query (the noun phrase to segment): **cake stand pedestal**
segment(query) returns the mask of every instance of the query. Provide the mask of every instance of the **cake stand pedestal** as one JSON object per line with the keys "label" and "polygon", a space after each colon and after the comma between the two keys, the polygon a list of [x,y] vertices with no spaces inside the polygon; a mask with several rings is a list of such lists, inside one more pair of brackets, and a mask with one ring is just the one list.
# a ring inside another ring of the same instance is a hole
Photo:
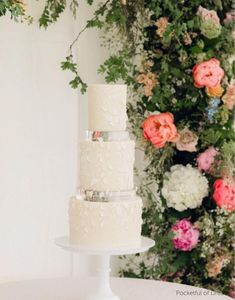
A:
{"label": "cake stand pedestal", "polygon": [[69,237],[60,237],[55,240],[55,244],[65,250],[72,252],[78,252],[83,254],[92,255],[97,255],[100,257],[99,262],[99,267],[97,268],[98,284],[96,291],[93,295],[87,296],[86,300],[121,300],[118,296],[114,295],[111,289],[110,284],[110,270],[111,272],[110,263],[110,257],[113,255],[121,255],[134,254],[144,252],[155,245],[155,243],[151,238],[141,237],[141,243],[140,247],[136,248],[132,247],[126,248],[114,248],[116,249],[108,248],[95,248],[97,249],[92,248],[79,246],[75,245],[71,245],[69,241]]}

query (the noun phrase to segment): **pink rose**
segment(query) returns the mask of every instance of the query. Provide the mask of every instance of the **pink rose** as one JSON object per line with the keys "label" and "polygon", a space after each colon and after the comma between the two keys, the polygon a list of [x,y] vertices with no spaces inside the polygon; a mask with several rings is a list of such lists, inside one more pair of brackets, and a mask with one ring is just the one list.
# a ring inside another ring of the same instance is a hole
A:
{"label": "pink rose", "polygon": [[214,183],[213,187],[214,189],[213,198],[216,203],[220,208],[224,208],[225,209],[229,212],[233,212],[235,209],[235,180],[233,179],[231,183],[228,179],[224,178],[225,179],[217,179]]}
{"label": "pink rose", "polygon": [[186,127],[181,131],[179,133],[179,138],[176,143],[176,148],[180,151],[185,151],[192,152],[197,151],[196,148],[197,143],[198,141],[198,137],[191,131],[187,128]]}
{"label": "pink rose", "polygon": [[198,169],[201,171],[206,171],[204,172],[209,173],[214,162],[215,157],[218,153],[218,152],[214,147],[210,147],[202,153],[197,157]]}
{"label": "pink rose", "polygon": [[198,10],[197,15],[200,16],[203,21],[206,21],[211,20],[215,22],[216,24],[220,24],[220,20],[216,12],[216,11],[206,9],[201,6],[199,6]]}
{"label": "pink rose", "polygon": [[177,221],[174,226],[173,225],[171,230],[172,230],[175,235],[172,240],[175,248],[184,251],[190,251],[198,244],[199,236],[199,230],[194,227],[192,223],[188,220],[187,219],[183,219],[178,221]]}
{"label": "pink rose", "polygon": [[173,122],[174,122],[174,118],[172,114],[168,112],[164,113],[160,113],[155,115],[150,115],[143,123],[141,127],[143,128],[143,135],[145,139],[151,141],[152,144],[157,148],[161,148],[165,146],[166,142],[175,142],[178,138],[179,136],[177,132],[177,129]]}
{"label": "pink rose", "polygon": [[220,67],[220,63],[217,59],[213,58],[209,60],[195,65],[192,71],[193,72],[194,84],[197,88],[210,87],[215,87],[219,85],[224,75],[224,70]]}

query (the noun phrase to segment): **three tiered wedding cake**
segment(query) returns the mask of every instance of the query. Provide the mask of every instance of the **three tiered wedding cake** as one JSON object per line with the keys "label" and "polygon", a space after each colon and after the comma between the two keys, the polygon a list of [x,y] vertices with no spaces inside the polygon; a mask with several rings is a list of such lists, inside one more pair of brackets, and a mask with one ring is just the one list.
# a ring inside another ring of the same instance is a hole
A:
{"label": "three tiered wedding cake", "polygon": [[70,198],[69,209],[70,237],[70,242],[73,244],[86,247],[118,248],[123,247],[139,247],[141,239],[142,209],[142,201],[135,193],[133,181],[134,150],[135,146],[134,142],[129,139],[129,135],[126,131],[126,85],[104,85],[89,85],[88,90],[88,103],[89,125],[88,138],[80,143],[81,154],[80,155],[80,192],[77,196]]}

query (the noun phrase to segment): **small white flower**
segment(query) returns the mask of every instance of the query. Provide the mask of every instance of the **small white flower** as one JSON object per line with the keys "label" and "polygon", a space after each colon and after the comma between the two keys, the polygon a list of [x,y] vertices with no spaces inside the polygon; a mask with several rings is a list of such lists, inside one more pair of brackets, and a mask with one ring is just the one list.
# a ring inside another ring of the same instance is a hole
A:
{"label": "small white flower", "polygon": [[171,171],[165,174],[165,178],[163,183],[162,194],[166,201],[168,207],[171,207],[179,211],[187,210],[188,208],[193,209],[199,207],[202,203],[204,197],[208,196],[208,182],[206,178],[195,168],[190,165],[185,166],[181,165],[175,165],[171,167]]}

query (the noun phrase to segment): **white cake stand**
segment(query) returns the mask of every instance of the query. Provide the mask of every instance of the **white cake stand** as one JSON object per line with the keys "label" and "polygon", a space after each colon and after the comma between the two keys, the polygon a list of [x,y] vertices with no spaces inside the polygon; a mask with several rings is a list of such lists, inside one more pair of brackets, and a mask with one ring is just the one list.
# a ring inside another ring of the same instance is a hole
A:
{"label": "white cake stand", "polygon": [[113,255],[119,255],[134,254],[144,252],[155,245],[154,240],[145,237],[141,237],[141,243],[140,247],[136,248],[114,248],[116,249],[108,248],[93,248],[71,245],[69,241],[69,237],[60,237],[55,240],[55,244],[65,250],[72,252],[77,252],[90,255],[96,255],[100,256],[100,266],[97,270],[98,276],[98,286],[96,291],[94,294],[87,297],[86,300],[121,300],[118,296],[114,295],[111,289],[110,284],[110,257]]}

